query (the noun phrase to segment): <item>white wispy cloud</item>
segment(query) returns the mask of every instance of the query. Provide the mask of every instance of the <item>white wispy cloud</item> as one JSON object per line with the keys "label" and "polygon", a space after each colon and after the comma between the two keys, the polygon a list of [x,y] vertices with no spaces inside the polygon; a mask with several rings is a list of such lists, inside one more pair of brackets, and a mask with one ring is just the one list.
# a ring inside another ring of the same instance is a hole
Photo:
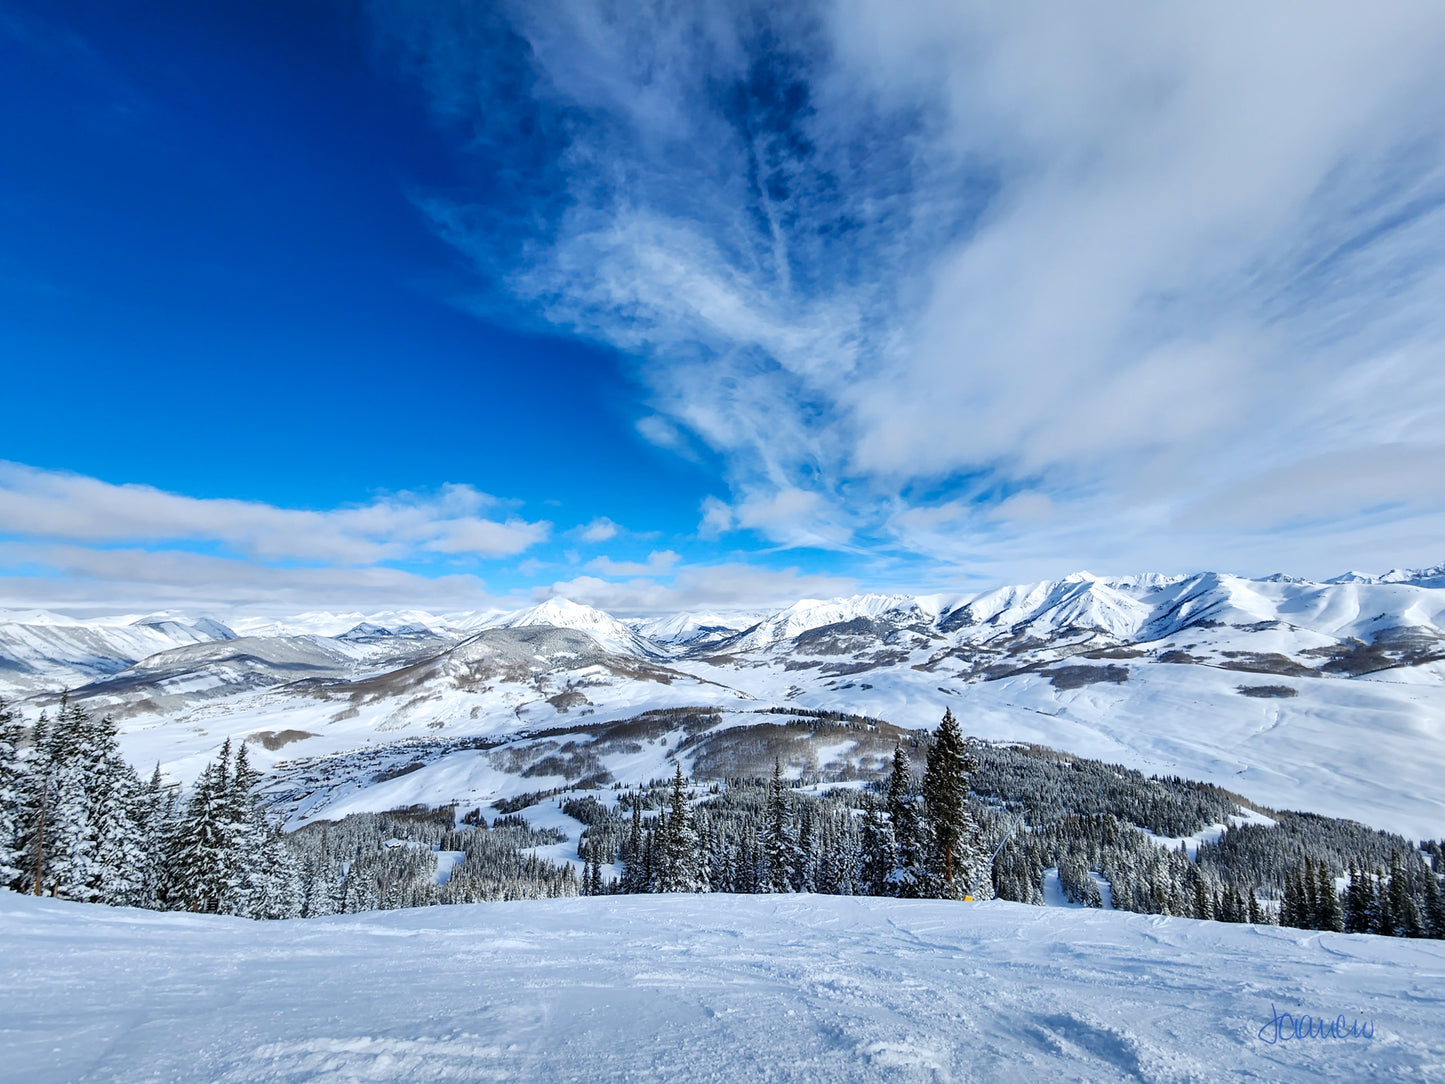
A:
{"label": "white wispy cloud", "polygon": [[[470,257],[492,291],[549,322],[643,358],[648,403],[639,431],[664,448],[696,440],[724,456],[731,493],[704,506],[704,532],[752,529],[782,545],[844,547],[867,541],[949,568],[1015,573],[1106,558],[1113,566],[1280,565],[1325,571],[1349,555],[1380,565],[1440,559],[1429,530],[1445,510],[1438,465],[1445,443],[1445,149],[1445,8],[1406,2],[1224,5],[887,3],[856,0],[802,6],[537,3],[474,9],[375,6],[380,38],[426,85],[439,118],[533,185],[522,232],[490,203],[450,192],[420,201],[439,232]],[[522,149],[506,132],[524,114],[538,137]]]}
{"label": "white wispy cloud", "polygon": [[680,556],[672,550],[652,551],[644,562],[628,561],[617,561],[605,556],[598,557],[587,563],[586,568],[602,576],[613,577],[654,577],[668,574],[680,560]]}
{"label": "white wispy cloud", "polygon": [[797,568],[769,569],[743,563],[727,563],[684,566],[668,581],[642,576],[621,582],[596,576],[579,576],[535,590],[534,598],[562,597],[621,615],[641,615],[698,610],[723,610],[786,605],[806,597],[829,598],[854,594],[859,586],[854,578],[804,572]]}
{"label": "white wispy cloud", "polygon": [[133,543],[207,543],[256,561],[302,561],[355,565],[422,558],[428,555],[502,557],[517,554],[549,537],[550,524],[514,517],[488,518],[481,513],[498,509],[499,502],[467,485],[450,485],[431,495],[394,493],[365,504],[325,510],[290,509],[255,501],[191,497],[137,484],[118,485],[85,476],[0,461],[0,536],[102,545]]}
{"label": "white wispy cloud", "polygon": [[620,526],[607,517],[597,517],[578,530],[578,536],[584,541],[590,543],[599,543],[608,541],[617,537],[622,530]]}
{"label": "white wispy cloud", "polygon": [[[90,615],[106,612],[136,612],[173,608],[221,615],[256,614],[271,616],[321,607],[373,611],[397,608],[419,608],[447,612],[508,606],[489,593],[482,579],[470,574],[423,575],[389,567],[277,567],[244,560],[185,552],[131,548],[96,548],[76,545],[0,542],[0,608],[42,608]],[[27,574],[8,574],[19,568]]]}

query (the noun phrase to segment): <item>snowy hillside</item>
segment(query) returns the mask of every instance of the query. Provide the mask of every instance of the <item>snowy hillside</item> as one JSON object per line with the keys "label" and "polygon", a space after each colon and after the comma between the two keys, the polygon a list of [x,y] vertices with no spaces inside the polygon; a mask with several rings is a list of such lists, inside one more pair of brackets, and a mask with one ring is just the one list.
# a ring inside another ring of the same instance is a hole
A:
{"label": "snowy hillside", "polygon": [[658,645],[676,648],[693,648],[717,643],[757,624],[764,615],[745,613],[725,613],[706,612],[674,614],[661,617],[635,620],[632,624],[638,634]]}
{"label": "snowy hillside", "polygon": [[[54,705],[67,686],[76,701],[119,718],[126,752],[141,765],[159,761],[174,778],[189,779],[227,736],[255,740],[259,766],[408,741],[511,740],[536,732],[608,723],[654,709],[704,705],[729,711],[776,707],[838,711],[877,717],[906,730],[934,726],[947,704],[978,737],[1034,742],[1155,772],[1213,781],[1274,807],[1315,810],[1430,839],[1445,832],[1445,799],[1436,782],[1445,772],[1445,592],[1439,568],[1317,583],[1280,575],[1257,580],[1217,573],[1102,578],[1085,573],[963,597],[882,595],[799,602],[770,614],[680,614],[624,620],[559,598],[510,614],[332,613],[222,623],[169,617],[85,622],[25,613],[0,624],[0,692],[31,716]],[[638,783],[623,764],[614,777]]]}
{"label": "snowy hillside", "polygon": [[[1340,935],[1085,910],[846,897],[611,897],[457,906],[276,923],[105,909],[0,893],[6,951],[0,955],[0,1029],[6,1078],[26,1081],[695,1080],[1149,1080],[1437,1080],[1445,1061],[1440,1022],[1445,1016],[1445,948],[1438,942]],[[1296,1038],[1295,1023],[1307,1014],[1342,1034]]]}
{"label": "snowy hillside", "polygon": [[605,649],[617,653],[653,657],[660,654],[656,645],[649,642],[620,621],[595,608],[574,603],[564,599],[554,598],[528,609],[494,619],[486,627],[505,629],[548,627],[584,632]]}
{"label": "snowy hillside", "polygon": [[0,695],[14,695],[63,686],[78,686],[123,669],[155,653],[179,646],[234,638],[236,634],[221,622],[206,618],[194,621],[166,614],[83,621],[42,611],[14,612],[0,612]]}
{"label": "snowy hillside", "polygon": [[888,623],[898,625],[929,621],[935,615],[923,609],[918,600],[911,597],[872,594],[828,601],[802,600],[764,619],[725,645],[727,650],[733,652],[753,651],[787,643],[812,630],[862,620],[868,621],[882,619]]}

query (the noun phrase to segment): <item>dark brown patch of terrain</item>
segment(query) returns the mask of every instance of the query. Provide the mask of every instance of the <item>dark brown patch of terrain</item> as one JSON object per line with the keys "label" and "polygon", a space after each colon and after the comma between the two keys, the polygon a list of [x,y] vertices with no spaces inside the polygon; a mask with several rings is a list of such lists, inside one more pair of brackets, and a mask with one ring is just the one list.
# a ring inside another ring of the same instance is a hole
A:
{"label": "dark brown patch of terrain", "polygon": [[1352,677],[1400,667],[1421,665],[1445,659],[1445,641],[1434,630],[1416,627],[1398,627],[1381,631],[1370,644],[1352,640],[1331,647],[1314,649],[1305,654],[1326,658],[1320,669],[1326,672]]}
{"label": "dark brown patch of terrain", "polygon": [[1291,686],[1283,685],[1268,685],[1248,686],[1242,685],[1237,687],[1237,692],[1244,696],[1254,698],[1289,698],[1297,696],[1297,690]]}
{"label": "dark brown patch of terrain", "polygon": [[1259,653],[1235,651],[1227,651],[1223,653],[1226,660],[1218,665],[1223,669],[1241,672],[1259,673],[1293,677],[1305,677],[1316,678],[1321,676],[1319,672],[1279,653]]}
{"label": "dark brown patch of terrain", "polygon": [[317,736],[313,733],[295,729],[286,729],[279,731],[260,731],[247,736],[244,741],[261,744],[267,751],[275,751],[282,748],[288,744]]}
{"label": "dark brown patch of terrain", "polygon": [[1040,672],[1049,676],[1050,683],[1058,690],[1071,690],[1094,684],[1107,683],[1122,684],[1127,682],[1129,671],[1127,667],[1110,665],[1106,666],[1068,665]]}

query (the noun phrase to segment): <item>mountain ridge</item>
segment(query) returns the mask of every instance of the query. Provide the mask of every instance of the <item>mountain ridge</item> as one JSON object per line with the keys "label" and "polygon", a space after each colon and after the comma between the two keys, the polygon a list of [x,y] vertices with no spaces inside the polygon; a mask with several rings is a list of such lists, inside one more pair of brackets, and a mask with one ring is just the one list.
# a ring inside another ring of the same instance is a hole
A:
{"label": "mountain ridge", "polygon": [[[791,712],[838,712],[884,720],[906,732],[934,726],[946,705],[980,738],[1037,743],[1150,771],[1243,786],[1276,808],[1307,808],[1437,837],[1445,826],[1445,801],[1432,796],[1445,765],[1445,584],[1434,586],[1433,569],[1328,584],[1281,576],[1252,579],[1225,573],[1100,577],[1085,573],[965,595],[870,595],[804,600],[772,611],[625,619],[558,599],[512,612],[438,616],[410,610],[214,625],[180,615],[58,625],[0,624],[0,692],[28,718],[55,706],[65,688],[74,703],[116,717],[127,756],[182,780],[194,775],[224,739],[262,741],[254,760],[262,769],[292,755],[313,759],[403,741],[513,742],[526,733],[581,733],[650,712],[695,709],[737,714],[741,744],[765,740],[759,726],[786,724]],[[617,738],[605,766],[618,779],[646,780],[693,756],[684,734],[656,748]],[[582,738],[559,737],[543,760],[566,767],[549,787],[596,774]],[[791,737],[804,761],[835,765],[862,756],[861,746],[836,748],[804,727]],[[473,791],[522,785],[504,760],[467,784]]]}

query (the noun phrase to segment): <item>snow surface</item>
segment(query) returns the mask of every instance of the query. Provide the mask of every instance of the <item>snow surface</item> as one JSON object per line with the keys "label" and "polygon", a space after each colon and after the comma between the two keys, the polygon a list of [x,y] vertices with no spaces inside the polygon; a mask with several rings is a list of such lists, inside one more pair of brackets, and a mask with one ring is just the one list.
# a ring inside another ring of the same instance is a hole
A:
{"label": "snow surface", "polygon": [[[1076,909],[835,897],[621,897],[468,905],[274,923],[99,908],[0,893],[0,1079],[21,1081],[374,1081],[507,1080],[1272,1081],[1445,1080],[1445,944]],[[1344,1036],[1266,1043],[1275,1011],[1371,1025],[1373,1038]]]}

